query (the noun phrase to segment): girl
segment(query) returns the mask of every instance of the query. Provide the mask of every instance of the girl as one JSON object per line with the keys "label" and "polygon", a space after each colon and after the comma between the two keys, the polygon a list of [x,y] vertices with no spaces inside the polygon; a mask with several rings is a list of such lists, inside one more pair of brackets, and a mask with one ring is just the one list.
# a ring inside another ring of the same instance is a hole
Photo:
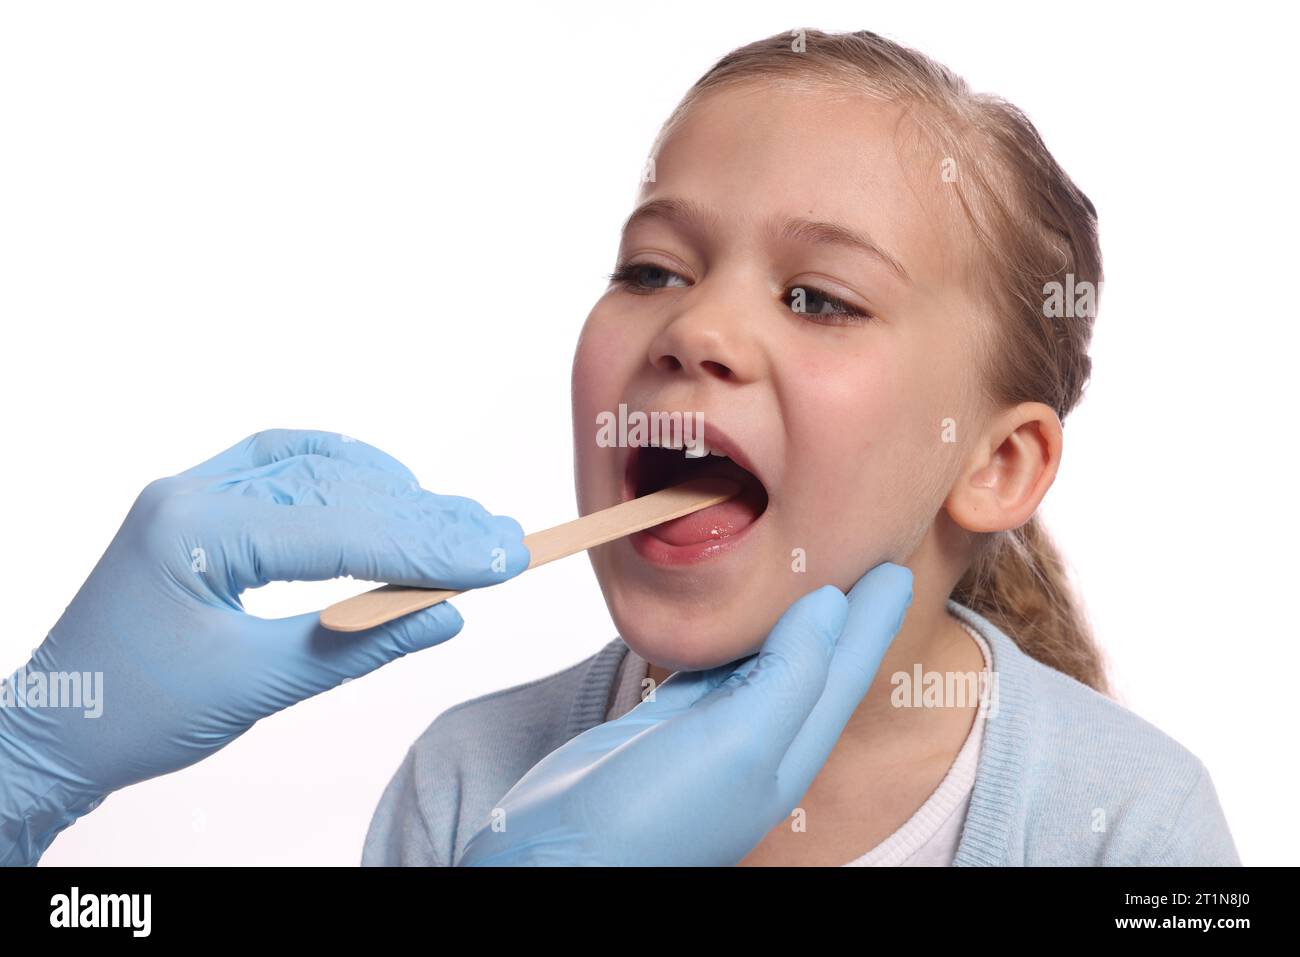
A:
{"label": "girl", "polygon": [[[667,485],[693,471],[727,471],[745,488],[734,501],[591,551],[593,566],[620,636],[589,660],[554,676],[463,704],[439,717],[413,747],[382,798],[365,845],[365,863],[453,864],[500,797],[536,762],[576,734],[634,708],[642,692],[677,670],[703,670],[754,653],[785,607],[822,583],[848,590],[864,570],[890,560],[914,572],[914,601],[867,694],[800,805],[804,827],[777,826],[740,864],[1239,864],[1210,778],[1194,755],[1108,698],[1102,657],[1069,590],[1061,562],[1034,515],[1061,463],[1063,420],[1079,400],[1090,372],[1087,351],[1102,274],[1094,207],[1051,157],[1028,118],[1004,101],[970,92],[962,80],[924,56],[870,33],[790,32],[739,48],[719,61],[689,92],[659,133],[608,289],[592,310],[578,343],[573,370],[576,484],[582,514]],[[595,440],[598,421],[618,408],[703,414],[705,444],[722,455],[694,461],[664,448],[609,448]],[[949,689],[933,701],[912,685]]]}

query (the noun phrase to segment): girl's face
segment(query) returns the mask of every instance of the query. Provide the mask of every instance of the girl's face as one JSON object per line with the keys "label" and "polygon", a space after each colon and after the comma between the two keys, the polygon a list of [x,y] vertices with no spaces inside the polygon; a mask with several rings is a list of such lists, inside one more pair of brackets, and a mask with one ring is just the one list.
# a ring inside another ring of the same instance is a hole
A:
{"label": "girl's face", "polygon": [[607,604],[622,637],[638,654],[669,670],[698,670],[756,652],[777,619],[796,598],[828,582],[846,591],[869,569],[886,560],[906,564],[936,522],[974,428],[975,308],[963,288],[970,240],[947,190],[943,158],[927,148],[897,106],[855,96],[751,84],[706,95],[663,143],[623,234],[618,259],[622,274],[596,303],[578,341],[572,379],[578,505],[586,515],[690,473],[730,467],[608,444],[598,437],[602,414],[672,412],[702,414],[704,445],[720,446],[756,477],[740,502],[703,512],[694,522],[618,540],[589,552]]}

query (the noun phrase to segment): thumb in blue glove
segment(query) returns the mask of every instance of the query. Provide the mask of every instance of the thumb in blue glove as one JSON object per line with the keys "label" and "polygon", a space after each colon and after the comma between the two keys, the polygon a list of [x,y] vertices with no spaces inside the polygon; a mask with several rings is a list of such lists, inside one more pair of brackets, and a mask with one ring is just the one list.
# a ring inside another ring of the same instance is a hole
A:
{"label": "thumb in blue glove", "polygon": [[244,733],[258,720],[402,656],[451,638],[464,622],[447,602],[363,633],[341,634],[322,629],[315,613],[277,620],[259,619],[244,613],[239,595],[273,580],[323,580],[341,576],[427,587],[470,588],[497,583],[525,569],[530,557],[517,521],[491,515],[472,500],[424,492],[406,466],[369,445],[333,433],[277,430],[257,434],[187,472],[151,483],[139,497],[112,543],[55,627],[12,682],[30,675],[101,674],[104,701],[98,718],[74,708],[11,706],[0,709],[0,863],[34,863],[58,832],[118,788],[195,763]]}
{"label": "thumb in blue glove", "polygon": [[465,865],[735,865],[793,810],[825,763],[854,710],[867,691],[911,601],[912,574],[907,568],[886,562],[866,574],[846,596],[829,585],[798,599],[777,623],[759,653],[739,663],[694,673],[676,673],[631,712],[571,739],[532,768],[498,803],[493,819],[472,837],[458,863]]}

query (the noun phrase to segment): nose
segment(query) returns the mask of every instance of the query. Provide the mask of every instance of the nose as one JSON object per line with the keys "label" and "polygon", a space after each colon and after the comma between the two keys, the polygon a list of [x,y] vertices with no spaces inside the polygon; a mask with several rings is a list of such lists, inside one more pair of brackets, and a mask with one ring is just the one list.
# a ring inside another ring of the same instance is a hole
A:
{"label": "nose", "polygon": [[649,345],[648,361],[656,370],[673,375],[697,376],[738,383],[752,381],[759,373],[761,353],[754,336],[753,323],[747,323],[739,305],[728,305],[711,297],[701,299],[679,311],[656,335]]}

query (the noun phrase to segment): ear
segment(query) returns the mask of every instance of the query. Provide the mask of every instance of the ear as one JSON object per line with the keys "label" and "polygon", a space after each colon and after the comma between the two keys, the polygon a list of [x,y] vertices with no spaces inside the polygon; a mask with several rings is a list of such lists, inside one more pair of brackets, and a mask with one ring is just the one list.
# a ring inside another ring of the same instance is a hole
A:
{"label": "ear", "polygon": [[1057,414],[1044,403],[1026,401],[994,417],[976,444],[945,503],[948,514],[961,527],[972,532],[994,532],[1015,529],[1026,523],[1036,510],[1057,475],[1063,446],[1063,429]]}

